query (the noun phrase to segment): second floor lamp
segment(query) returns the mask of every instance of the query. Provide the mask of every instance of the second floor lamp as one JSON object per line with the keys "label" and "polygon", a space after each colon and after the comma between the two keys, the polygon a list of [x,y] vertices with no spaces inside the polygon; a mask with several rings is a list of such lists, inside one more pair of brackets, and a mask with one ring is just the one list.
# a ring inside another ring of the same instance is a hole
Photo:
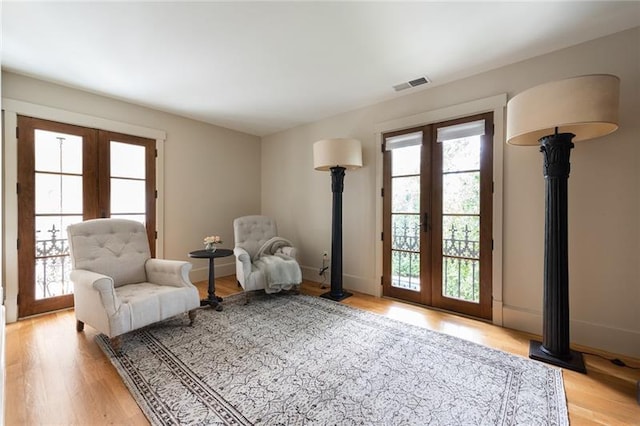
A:
{"label": "second floor lamp", "polygon": [[345,138],[335,138],[322,140],[314,143],[313,148],[315,170],[331,172],[333,200],[332,217],[331,268],[331,286],[330,291],[320,296],[336,301],[342,300],[352,295],[352,294],[343,290],[342,282],[343,278],[342,271],[342,196],[344,185],[345,169],[356,169],[362,167],[362,152],[360,140]]}
{"label": "second floor lamp", "polygon": [[507,106],[507,143],[514,145],[538,145],[543,155],[543,172],[545,180],[545,208],[543,314],[542,342],[530,341],[529,357],[537,360],[584,373],[586,372],[582,354],[570,349],[570,337],[568,249],[568,180],[570,169],[570,152],[576,142],[606,135],[618,129],[619,78],[612,75],[586,75],[543,84],[524,91],[511,99]]}

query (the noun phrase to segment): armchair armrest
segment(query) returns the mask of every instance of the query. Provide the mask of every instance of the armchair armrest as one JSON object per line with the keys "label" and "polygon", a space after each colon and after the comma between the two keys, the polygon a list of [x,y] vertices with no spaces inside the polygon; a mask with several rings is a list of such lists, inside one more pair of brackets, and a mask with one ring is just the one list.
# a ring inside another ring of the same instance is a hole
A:
{"label": "armchair armrest", "polygon": [[282,247],[282,253],[296,260],[297,250],[295,247],[289,246],[284,246],[286,247]]}
{"label": "armchair armrest", "polygon": [[237,278],[242,281],[242,280],[250,275],[252,270],[251,263],[251,258],[247,251],[240,247],[235,247],[233,250],[237,260],[241,264],[242,268],[242,278]]}
{"label": "armchair armrest", "polygon": [[250,263],[252,261],[251,260],[250,256],[246,250],[240,247],[235,247],[233,250],[234,254],[240,261],[245,262],[245,261]]}
{"label": "armchair armrest", "polygon": [[146,261],[145,266],[148,281],[153,284],[178,287],[192,287],[193,285],[190,280],[189,275],[192,265],[190,262],[151,258]]}
{"label": "armchair armrest", "polygon": [[[89,306],[91,307],[102,306],[109,316],[114,315],[119,309],[121,304],[115,292],[113,279],[111,277],[101,274],[86,270],[76,269],[71,272],[70,278],[74,285],[74,296],[76,303],[76,311],[84,309],[81,306]],[[83,301],[80,303],[77,302],[79,300]]]}

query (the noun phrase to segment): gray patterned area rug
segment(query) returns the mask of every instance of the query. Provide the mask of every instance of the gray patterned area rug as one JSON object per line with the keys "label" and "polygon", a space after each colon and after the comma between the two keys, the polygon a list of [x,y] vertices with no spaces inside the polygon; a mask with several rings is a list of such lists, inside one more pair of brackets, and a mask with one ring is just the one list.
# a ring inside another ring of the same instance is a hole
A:
{"label": "gray patterned area rug", "polygon": [[121,355],[114,354],[103,335],[96,339],[118,371],[144,413],[153,425],[193,424],[256,425],[568,425],[568,415],[561,371],[537,362],[319,298],[300,296],[255,296],[247,306],[242,296],[225,299],[223,313],[208,309],[200,310],[195,327],[188,327],[184,318],[173,319],[124,336]]}

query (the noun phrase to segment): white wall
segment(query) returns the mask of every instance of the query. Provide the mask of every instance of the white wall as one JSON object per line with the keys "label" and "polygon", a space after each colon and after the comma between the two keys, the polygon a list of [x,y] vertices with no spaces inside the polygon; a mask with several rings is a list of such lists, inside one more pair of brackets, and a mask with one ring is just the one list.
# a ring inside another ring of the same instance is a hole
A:
{"label": "white wall", "polygon": [[[232,222],[235,217],[260,212],[260,138],[253,136],[78,90],[7,72],[2,72],[2,94],[5,99],[12,99],[109,120],[165,131],[167,136],[164,145],[164,164],[160,165],[164,172],[163,208],[164,212],[163,251],[165,258],[189,260],[195,265],[191,276],[194,281],[207,279],[207,260],[188,259],[187,252],[202,248],[202,240],[204,236],[215,234],[220,235],[226,243],[222,247],[233,248],[233,233]],[[12,280],[6,282],[7,298],[9,320],[15,320],[15,298],[17,294],[17,283]],[[235,273],[234,257],[216,260],[216,274],[220,276]],[[16,209],[16,205],[5,205],[3,210]],[[16,223],[4,223],[5,227],[15,227]]]}
{"label": "white wall", "polygon": [[[376,250],[378,243],[376,211],[378,193],[376,165],[380,155],[375,129],[380,123],[504,93],[510,97],[530,87],[552,80],[593,73],[611,73],[621,77],[621,100],[620,129],[612,135],[578,144],[572,153],[572,169],[569,183],[570,293],[573,342],[640,357],[640,206],[640,66],[640,27],[448,84],[443,85],[262,138],[262,213],[277,218],[280,233],[298,244],[306,278],[316,280],[322,252],[330,249],[331,205],[330,177],[327,173],[313,171],[312,144],[317,140],[330,137],[353,137],[362,140],[365,168],[346,173],[343,203],[344,261],[344,287],[379,295]],[[541,333],[544,208],[544,183],[542,175],[542,158],[536,147],[505,146],[504,153],[503,293],[503,311],[496,314],[503,319],[504,326],[537,333]]]}

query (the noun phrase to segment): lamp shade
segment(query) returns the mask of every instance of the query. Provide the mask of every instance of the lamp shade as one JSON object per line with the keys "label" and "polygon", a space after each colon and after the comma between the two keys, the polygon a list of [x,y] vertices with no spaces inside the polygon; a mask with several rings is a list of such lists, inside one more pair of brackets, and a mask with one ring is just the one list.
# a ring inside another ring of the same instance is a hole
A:
{"label": "lamp shade", "polygon": [[554,134],[556,126],[559,133],[571,133],[575,135],[573,141],[581,141],[603,136],[618,129],[619,78],[612,75],[587,75],[551,82],[537,86],[520,93],[511,99],[507,105],[507,143],[514,145],[537,145],[540,138]]}
{"label": "lamp shade", "polygon": [[314,143],[313,147],[314,161],[314,166],[315,170],[326,171],[333,167],[343,167],[346,169],[354,169],[362,167],[362,151],[360,141],[356,139],[342,138],[335,138],[322,140]]}

